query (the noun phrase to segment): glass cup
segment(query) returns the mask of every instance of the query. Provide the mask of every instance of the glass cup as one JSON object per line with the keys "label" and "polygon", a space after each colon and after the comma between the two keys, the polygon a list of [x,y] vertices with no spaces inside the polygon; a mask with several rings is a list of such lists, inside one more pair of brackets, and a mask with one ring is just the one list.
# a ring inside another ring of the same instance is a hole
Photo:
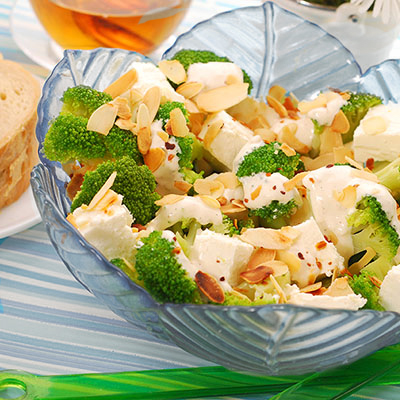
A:
{"label": "glass cup", "polygon": [[185,15],[192,0],[30,0],[33,9],[39,20],[51,38],[62,47],[66,49],[90,49],[100,47],[109,47],[133,50],[143,54],[147,54],[153,51],[173,33]]}

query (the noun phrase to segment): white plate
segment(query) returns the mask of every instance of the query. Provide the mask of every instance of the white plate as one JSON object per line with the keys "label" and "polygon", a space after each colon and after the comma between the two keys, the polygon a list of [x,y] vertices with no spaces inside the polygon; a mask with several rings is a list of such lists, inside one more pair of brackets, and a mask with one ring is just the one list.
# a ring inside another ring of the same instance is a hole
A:
{"label": "white plate", "polygon": [[34,199],[30,185],[29,187],[17,201],[6,207],[0,209],[0,238],[7,237],[24,230],[40,222],[41,218]]}

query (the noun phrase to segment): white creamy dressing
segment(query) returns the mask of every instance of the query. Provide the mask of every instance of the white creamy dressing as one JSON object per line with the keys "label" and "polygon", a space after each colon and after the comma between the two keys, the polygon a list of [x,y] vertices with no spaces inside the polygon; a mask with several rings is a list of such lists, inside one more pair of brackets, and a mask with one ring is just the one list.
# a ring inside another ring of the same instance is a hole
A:
{"label": "white creamy dressing", "polygon": [[157,182],[157,190],[162,196],[169,193],[182,194],[173,184],[177,181],[183,181],[183,177],[179,170],[179,160],[178,153],[180,153],[180,147],[175,137],[171,136],[168,140],[169,148],[166,147],[166,142],[159,136],[157,132],[163,131],[162,126],[162,121],[156,120],[151,124],[152,140],[150,148],[161,148],[165,153],[165,159],[162,165],[156,170],[153,173]]}
{"label": "white creamy dressing", "polygon": [[230,62],[209,62],[207,63],[195,63],[190,65],[187,71],[187,82],[198,82],[203,84],[203,90],[205,91],[220,87],[225,86],[228,76],[234,76],[239,82],[243,82],[243,72],[238,66]]}
{"label": "white creamy dressing", "polygon": [[281,132],[283,127],[289,124],[296,124],[297,128],[295,135],[296,139],[308,147],[312,147],[312,142],[314,135],[314,124],[311,119],[307,116],[303,115],[299,113],[299,119],[284,118],[280,119],[274,123],[271,127],[272,131],[278,135],[278,141],[282,141],[282,136]]}
{"label": "white creamy dressing", "polygon": [[235,188],[231,189],[225,188],[225,189],[222,196],[223,197],[229,202],[231,202],[234,200],[243,200],[244,198],[244,194],[243,187],[244,186],[240,185]]}
{"label": "white creamy dressing", "polygon": [[220,209],[214,208],[205,203],[200,197],[184,196],[182,199],[175,203],[162,206],[157,212],[156,217],[146,226],[151,230],[163,230],[182,220],[193,218],[197,220],[201,225],[214,224],[222,224],[222,214]]}
{"label": "white creamy dressing", "polygon": [[[244,199],[246,207],[250,209],[256,209],[261,208],[264,206],[268,206],[272,201],[276,200],[281,203],[285,204],[294,198],[295,194],[295,190],[286,191],[284,187],[284,183],[289,181],[289,179],[279,173],[274,173],[269,176],[266,173],[262,172],[250,176],[238,178],[243,185]],[[259,188],[261,188],[258,196],[252,199],[252,195]]]}
{"label": "white creamy dressing", "polygon": [[343,105],[347,103],[339,93],[330,92],[329,94],[330,98],[325,107],[318,107],[311,110],[306,113],[308,117],[317,121],[319,125],[323,125],[330,126],[332,123],[335,116],[339,111]]}
{"label": "white creamy dressing", "polygon": [[118,201],[111,205],[105,210],[88,209],[85,207],[80,207],[74,210],[73,215],[78,230],[85,238],[90,243],[103,253],[107,259],[119,258],[123,257],[129,259],[132,257],[136,240],[136,236],[132,231],[131,226],[134,220],[126,206],[122,204],[123,195],[118,195]]}
{"label": "white creamy dressing", "polygon": [[150,62],[135,62],[131,64],[131,68],[133,68],[137,71],[138,78],[135,84],[130,88],[137,90],[143,95],[152,87],[157,86],[161,89],[161,95],[164,100],[183,102],[185,101],[185,98],[176,92],[170,84],[164,75],[157,66]]}
{"label": "white creamy dressing", "polygon": [[374,196],[379,201],[396,231],[400,234],[400,224],[397,218],[396,208],[397,208],[396,202],[386,187],[371,181],[354,177],[352,174],[353,168],[346,166],[334,166],[330,168],[324,167],[311,172],[303,179],[303,185],[308,189],[313,215],[321,230],[328,238],[332,232],[338,240],[336,246],[340,254],[347,260],[353,254],[354,250],[351,235],[351,230],[348,225],[347,221],[347,217],[355,211],[355,207],[347,208],[342,205],[334,196],[334,190],[338,193],[342,191],[346,186],[356,186],[356,203],[366,195]]}

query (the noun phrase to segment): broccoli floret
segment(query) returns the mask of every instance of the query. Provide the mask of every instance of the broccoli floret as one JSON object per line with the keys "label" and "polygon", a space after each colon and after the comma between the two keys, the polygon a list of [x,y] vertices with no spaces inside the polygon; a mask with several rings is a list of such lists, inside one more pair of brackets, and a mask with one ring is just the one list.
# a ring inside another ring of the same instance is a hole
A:
{"label": "broccoli floret", "polygon": [[262,207],[258,209],[249,210],[249,214],[250,216],[254,215],[266,220],[267,224],[270,221],[281,219],[279,218],[284,217],[291,215],[298,206],[294,198],[286,203],[281,203],[275,199],[267,206]]}
{"label": "broccoli floret", "polygon": [[[191,64],[197,63],[220,62],[233,62],[226,57],[221,57],[210,51],[200,50],[189,50],[183,49],[176,53],[172,58],[174,60],[178,60],[182,64],[186,71]],[[248,93],[250,93],[253,87],[253,84],[251,79],[244,69],[242,69],[243,73],[243,81],[249,84]]]}
{"label": "broccoli floret", "polygon": [[174,101],[173,102],[169,101],[159,106],[158,110],[156,115],[155,120],[159,120],[163,121],[163,128],[170,118],[170,112],[176,108],[182,109],[181,110],[188,124],[189,121],[188,112],[183,103]]}
{"label": "broccoli floret", "polygon": [[120,269],[134,282],[141,286],[143,286],[143,281],[142,281],[138,278],[138,274],[134,265],[126,260],[119,258],[115,258],[110,261],[111,263]]}
{"label": "broccoli floret", "polygon": [[379,292],[379,288],[375,285],[373,283],[371,279],[372,274],[371,274],[366,271],[362,271],[359,275],[355,275],[351,277],[348,277],[348,282],[350,286],[356,294],[359,294],[367,300],[367,302],[363,308],[376,310],[383,311],[384,309],[380,304]]}
{"label": "broccoli floret", "polygon": [[377,105],[382,104],[382,99],[379,97],[372,94],[364,93],[350,93],[350,98],[347,102],[341,109],[344,113],[348,120],[350,125],[349,131],[342,135],[343,142],[345,143],[349,142],[353,140],[353,135],[355,130],[370,108]]}
{"label": "broccoli floret", "polygon": [[379,182],[390,190],[393,196],[396,200],[400,200],[400,158],[397,158],[381,169],[374,172],[378,178]]}
{"label": "broccoli floret", "polygon": [[71,207],[71,213],[83,204],[88,205],[94,196],[104,184],[113,171],[117,171],[117,176],[111,189],[123,196],[123,202],[131,213],[136,223],[144,225],[154,218],[155,214],[159,207],[154,203],[161,197],[155,192],[156,184],[155,178],[146,165],[138,166],[132,158],[124,157],[115,161],[107,161],[97,166],[96,170],[87,172],[85,175],[81,188],[73,200]]}
{"label": "broccoli floret", "polygon": [[231,237],[235,235],[240,235],[243,228],[254,228],[254,221],[250,219],[246,220],[236,220],[238,219],[233,220],[229,217],[223,213],[223,219],[222,224],[210,226],[210,230],[211,230],[217,233],[221,233],[227,235]]}
{"label": "broccoli floret", "polygon": [[146,238],[142,239],[143,244],[138,250],[136,256],[136,268],[139,279],[143,280],[144,286],[153,297],[158,301],[162,303],[168,302],[175,303],[202,303],[200,293],[194,280],[189,277],[189,276],[177,259],[176,254],[176,248],[172,242],[162,237],[162,232],[158,231],[154,231]]}
{"label": "broccoli floret", "polygon": [[352,227],[353,233],[352,238],[356,254],[370,246],[376,253],[375,259],[362,270],[364,270],[373,274],[379,279],[383,279],[386,274],[393,264],[393,259],[397,253],[398,248],[400,244],[400,238],[396,231],[392,226],[386,214],[378,200],[374,196],[366,195],[356,204],[356,211],[351,214],[348,218],[348,224]]}
{"label": "broccoli floret", "polygon": [[77,160],[82,161],[97,158],[103,158],[106,153],[104,135],[86,129],[87,123],[87,118],[69,114],[57,116],[47,133],[44,142],[44,153],[49,160],[59,161],[63,163],[72,160]]}
{"label": "broccoli floret", "polygon": [[289,179],[293,178],[297,171],[303,170],[304,166],[300,159],[300,154],[297,153],[292,156],[287,156],[280,148],[281,144],[277,142],[271,142],[255,149],[244,157],[237,170],[236,174],[238,178],[249,176],[262,172],[271,174],[277,172],[281,174]]}
{"label": "broccoli floret", "polygon": [[92,113],[98,108],[102,105],[112,100],[112,98],[109,94],[95,90],[88,86],[78,85],[79,86],[68,88],[64,93],[62,99],[63,105],[61,111],[62,114],[70,113],[75,115],[84,117],[89,118]]}
{"label": "broccoli floret", "polygon": [[135,162],[139,164],[143,164],[143,159],[141,154],[139,151],[137,143],[137,136],[131,132],[127,130],[120,129],[118,126],[114,125],[104,140],[108,156],[113,159],[117,159],[126,156],[132,158]]}

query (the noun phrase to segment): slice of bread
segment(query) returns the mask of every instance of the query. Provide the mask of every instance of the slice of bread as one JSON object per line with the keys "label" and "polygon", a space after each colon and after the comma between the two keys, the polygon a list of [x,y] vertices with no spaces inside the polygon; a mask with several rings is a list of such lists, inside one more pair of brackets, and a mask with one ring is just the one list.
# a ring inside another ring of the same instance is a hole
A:
{"label": "slice of bread", "polygon": [[37,143],[35,133],[37,104],[40,96],[40,86],[38,81],[27,71],[17,63],[0,59],[0,208],[17,200],[29,185],[30,173],[33,166],[37,161]]}

